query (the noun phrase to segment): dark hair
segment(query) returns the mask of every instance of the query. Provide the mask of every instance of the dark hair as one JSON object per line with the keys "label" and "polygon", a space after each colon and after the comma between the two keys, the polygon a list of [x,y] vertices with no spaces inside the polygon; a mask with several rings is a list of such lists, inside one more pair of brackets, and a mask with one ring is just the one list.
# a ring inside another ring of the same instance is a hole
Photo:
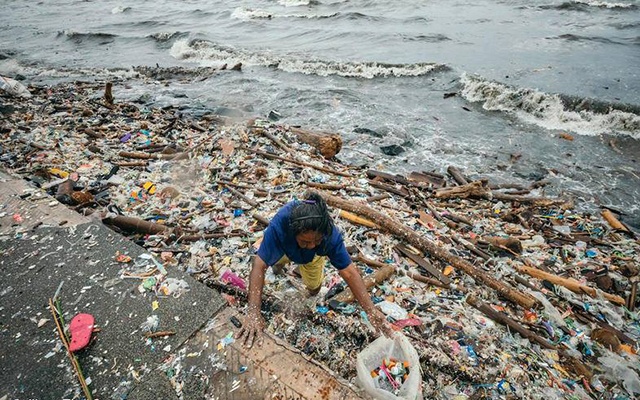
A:
{"label": "dark hair", "polygon": [[322,197],[316,192],[309,192],[304,196],[305,200],[301,200],[294,206],[290,216],[290,227],[294,235],[309,231],[313,231],[318,232],[325,236],[329,236],[332,232],[333,226],[333,222],[329,214],[326,203]]}

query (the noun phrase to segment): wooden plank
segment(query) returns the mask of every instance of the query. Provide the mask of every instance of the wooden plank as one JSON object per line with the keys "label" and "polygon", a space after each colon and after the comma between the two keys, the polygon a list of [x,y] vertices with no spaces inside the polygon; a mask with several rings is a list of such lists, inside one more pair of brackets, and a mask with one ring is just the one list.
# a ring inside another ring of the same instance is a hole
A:
{"label": "wooden plank", "polygon": [[442,272],[433,266],[430,262],[423,258],[418,256],[413,253],[405,246],[400,243],[393,248],[409,258],[427,271],[445,285],[449,285],[451,282],[449,278],[445,276]]}

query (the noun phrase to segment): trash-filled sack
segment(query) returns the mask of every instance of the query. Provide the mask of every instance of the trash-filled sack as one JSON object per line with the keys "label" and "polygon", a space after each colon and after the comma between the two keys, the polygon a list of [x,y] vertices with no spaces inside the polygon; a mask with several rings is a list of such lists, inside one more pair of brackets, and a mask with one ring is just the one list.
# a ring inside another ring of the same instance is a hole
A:
{"label": "trash-filled sack", "polygon": [[392,339],[382,336],[374,341],[357,355],[357,371],[359,385],[370,395],[376,399],[385,400],[395,400],[399,399],[412,400],[421,398],[421,373],[418,353],[406,337],[401,334],[396,334]]}

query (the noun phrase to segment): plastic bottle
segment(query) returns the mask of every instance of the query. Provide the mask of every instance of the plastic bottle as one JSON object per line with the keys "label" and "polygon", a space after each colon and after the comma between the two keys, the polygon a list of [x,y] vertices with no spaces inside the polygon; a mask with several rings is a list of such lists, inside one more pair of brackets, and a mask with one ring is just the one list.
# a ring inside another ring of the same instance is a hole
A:
{"label": "plastic bottle", "polygon": [[19,97],[30,98],[31,94],[26,87],[19,82],[13,79],[0,76],[0,90],[4,91],[11,95]]}

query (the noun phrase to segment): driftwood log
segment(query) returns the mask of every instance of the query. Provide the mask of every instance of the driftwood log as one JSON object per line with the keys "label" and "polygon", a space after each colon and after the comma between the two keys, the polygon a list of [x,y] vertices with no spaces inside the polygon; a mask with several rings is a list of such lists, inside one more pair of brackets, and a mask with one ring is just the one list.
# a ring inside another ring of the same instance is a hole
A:
{"label": "driftwood log", "polygon": [[331,206],[349,211],[376,222],[382,229],[386,230],[420,250],[448,263],[472,277],[476,282],[484,284],[492,288],[508,299],[526,309],[533,308],[539,303],[533,296],[523,293],[488,275],[460,257],[454,255],[439,245],[416,233],[413,229],[399,223],[392,218],[367,206],[363,203],[345,200],[325,193],[320,194],[327,202]]}
{"label": "driftwood log", "polygon": [[323,157],[328,159],[333,157],[340,152],[342,145],[342,140],[339,134],[307,130],[293,127],[289,131],[296,136],[298,141],[308,144],[314,147]]}
{"label": "driftwood log", "polygon": [[446,171],[451,175],[458,185],[462,185],[460,186],[466,185],[470,182],[459,169],[453,166],[449,166]]}
{"label": "driftwood log", "polygon": [[434,197],[443,199],[454,198],[466,198],[470,197],[491,199],[492,197],[491,191],[485,187],[482,181],[475,181],[464,185],[437,189],[435,192]]}
{"label": "driftwood log", "polygon": [[[580,284],[580,282],[574,279],[561,277],[532,267],[522,266],[517,266],[516,264],[515,269],[519,272],[526,274],[532,277],[548,281],[566,288],[577,294],[586,294],[594,298],[598,298],[598,291],[594,288]],[[601,292],[606,299],[618,305],[625,305],[625,299],[619,296],[610,294],[605,292]]]}

